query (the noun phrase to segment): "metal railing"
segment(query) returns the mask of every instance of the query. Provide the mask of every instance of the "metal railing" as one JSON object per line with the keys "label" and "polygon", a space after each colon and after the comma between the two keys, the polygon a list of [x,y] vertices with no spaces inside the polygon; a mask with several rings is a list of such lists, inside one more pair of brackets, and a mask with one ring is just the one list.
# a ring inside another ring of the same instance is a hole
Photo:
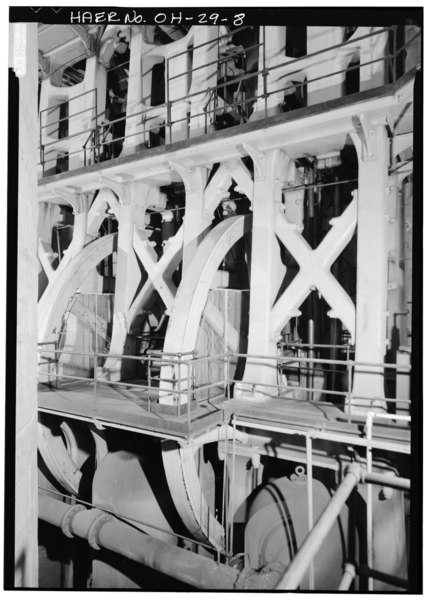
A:
{"label": "metal railing", "polygon": [[[210,405],[210,412],[222,411],[221,405],[225,398],[225,380],[202,382],[196,382],[195,368],[202,361],[210,361],[210,357],[194,358],[194,352],[173,354],[152,351],[145,356],[123,355],[93,351],[85,353],[55,348],[47,350],[46,345],[54,345],[56,342],[46,342],[39,352],[39,382],[53,388],[73,389],[73,384],[90,384],[94,398],[102,398],[105,390],[109,388],[117,392],[118,408],[122,398],[136,403],[143,406],[148,415],[179,418],[187,422],[188,432],[190,432],[193,418],[198,416],[200,407]],[[92,368],[88,376],[82,376],[64,373],[63,368],[65,363],[63,359],[70,356],[89,357],[92,363]],[[118,374],[124,361],[133,362],[142,368],[143,376],[135,380],[121,379]],[[171,377],[162,379],[159,375],[161,369],[171,370]],[[107,361],[120,361],[114,367],[100,366]],[[46,370],[40,367],[48,363],[50,367]],[[109,379],[114,371],[114,379]]]}
{"label": "metal railing", "polygon": [[[190,69],[170,78],[168,63],[183,52],[168,58],[167,63],[166,102],[154,107],[147,106],[142,110],[111,120],[104,121],[104,125],[109,127],[141,117],[139,131],[118,136],[106,145],[121,144],[136,136],[136,147],[151,148],[150,132],[154,129],[159,130],[156,146],[176,142],[175,128],[182,125],[187,137],[209,133],[216,124],[217,118],[223,114],[235,115],[232,124],[237,125],[246,122],[251,115],[258,100],[263,100],[264,108],[256,117],[265,119],[268,115],[268,98],[274,94],[282,93],[285,98],[299,90],[303,91],[310,84],[324,80],[329,84],[329,79],[343,74],[345,78],[348,73],[379,63],[386,63],[391,84],[398,81],[397,71],[398,57],[403,56],[408,48],[420,36],[420,32],[399,47],[397,43],[397,26],[390,26],[354,39],[349,39],[340,44],[334,45],[301,57],[289,59],[272,66],[266,64],[265,49],[265,28],[263,28],[263,42],[249,47],[262,48],[262,62],[263,68],[239,75],[235,78],[171,100],[169,96],[169,81],[180,76],[189,75],[206,65]],[[377,58],[358,64],[349,64],[346,68],[302,81],[289,82],[304,69],[309,67],[314,59],[387,33],[393,40],[393,50]],[[68,154],[83,154],[83,165],[87,164],[86,152],[90,152],[99,157],[103,155],[102,148],[107,143],[93,134],[98,124],[96,115],[95,126],[89,130],[77,133],[62,140],[87,133],[88,137],[84,147]],[[203,112],[196,113],[188,111],[185,117],[172,119],[172,107],[186,101],[191,107],[191,101],[198,97],[202,98]],[[286,83],[269,89],[268,80],[271,74],[287,66]],[[246,95],[245,87],[246,81],[262,77],[262,91],[250,97]],[[222,91],[227,87],[236,86],[239,92],[230,103],[222,98]],[[204,120],[204,131],[193,131],[192,123],[199,118]],[[42,169],[44,172],[46,145],[40,147]],[[227,54],[208,64],[216,64],[229,59]],[[106,153],[107,158],[114,158],[112,151]],[[232,38],[230,33],[219,38]],[[212,40],[201,45],[214,44]],[[93,144],[89,143],[93,135]],[[236,115],[241,115],[237,121]]]}
{"label": "metal railing", "polygon": [[[379,405],[385,406],[388,429],[397,430],[403,426],[404,418],[408,416],[411,403],[409,399],[356,395],[353,391],[354,374],[358,368],[360,374],[373,375],[375,369],[382,377],[384,368],[405,373],[411,371],[411,367],[398,364],[385,363],[375,364],[353,360],[350,356],[352,350],[348,347],[340,347],[347,352],[346,358],[336,360],[304,356],[268,356],[239,353],[226,353],[215,356],[198,356],[196,352],[170,354],[153,350],[142,356],[115,354],[100,352],[76,352],[65,349],[59,349],[55,342],[45,342],[40,348],[39,378],[41,382],[53,387],[59,387],[72,383],[85,382],[91,384],[94,396],[97,396],[99,386],[130,392],[138,402],[142,401],[148,413],[157,414],[164,410],[180,418],[187,418],[189,427],[201,408],[217,400],[212,409],[223,411],[223,402],[232,398],[236,387],[240,387],[239,397],[256,396],[268,401],[281,398],[286,412],[282,419],[287,423],[287,410],[291,400],[295,406],[314,406],[317,413],[328,414],[330,409],[335,409],[345,415],[343,421],[349,424],[361,421],[362,415],[374,410],[383,410]],[[239,362],[244,360],[254,373],[261,369],[271,369],[276,382],[270,383],[235,379],[234,374]],[[63,368],[74,355],[90,357],[92,367],[86,377],[65,373]],[[344,389],[329,389],[327,375],[333,367],[340,368],[345,382]],[[121,377],[124,368],[129,370],[130,364],[134,371],[134,376]],[[303,374],[303,378],[291,382],[291,377],[299,369]],[[40,368],[47,363],[49,369]],[[283,415],[277,415],[277,423]]]}
{"label": "metal railing", "polygon": [[[232,424],[234,434],[220,443],[225,457],[224,482],[228,472],[229,485],[224,485],[222,520],[225,530],[225,556],[233,557],[235,468],[236,456],[244,450],[236,444],[239,434],[238,427],[244,427],[254,431],[276,432],[286,436],[303,436],[305,444],[301,447],[302,461],[306,469],[308,537],[296,555],[284,576],[282,586],[298,586],[303,574],[308,568],[310,590],[315,589],[315,571],[313,562],[318,548],[344,505],[347,498],[340,495],[348,474],[339,453],[335,455],[338,488],[323,514],[323,519],[315,520],[313,477],[315,442],[327,440],[343,449],[353,446],[362,448],[364,452],[351,454],[346,460],[359,475],[348,489],[350,493],[357,483],[366,484],[368,491],[366,506],[366,558],[360,558],[355,572],[368,581],[368,590],[374,590],[374,580],[384,581],[406,589],[408,582],[392,574],[379,572],[374,567],[374,559],[372,551],[374,535],[374,508],[372,494],[374,485],[406,491],[410,490],[410,479],[398,476],[391,466],[386,467],[380,455],[374,459],[373,450],[389,452],[408,455],[411,447],[397,438],[398,432],[409,431],[411,417],[394,411],[395,403],[412,402],[404,399],[384,399],[394,410],[387,412],[371,406],[372,401],[380,398],[353,397],[351,384],[343,391],[306,387],[296,387],[281,382],[271,385],[246,382],[250,393],[262,390],[266,399],[275,398],[276,418],[267,415],[268,402],[261,403],[260,417],[256,421],[231,402],[234,385],[244,383],[234,378],[233,373],[239,359],[243,358],[251,365],[265,367],[270,363],[280,380],[286,370],[298,362],[307,370],[309,361],[329,367],[338,365],[344,368],[349,382],[354,378],[349,375],[355,369],[391,369],[404,371],[404,365],[381,363],[376,365],[352,359],[353,349],[350,345],[312,345],[295,342],[280,345],[283,350],[294,346],[302,351],[312,348],[318,351],[334,348],[346,355],[346,359],[331,360],[315,357],[250,355],[230,352],[214,356],[198,356],[195,351],[183,353],[164,353],[156,350],[145,356],[130,356],[92,352],[93,376],[83,377],[63,374],[61,364],[69,355],[82,354],[58,349],[55,340],[39,344],[40,365],[39,374],[47,385],[66,391],[70,384],[89,383],[95,400],[101,399],[96,409],[97,420],[103,421],[102,401],[108,387],[118,392],[115,400],[120,411],[122,391],[132,394],[136,403],[135,415],[140,414],[142,401],[147,417],[160,417],[158,430],[162,431],[168,419],[185,422],[189,438],[193,433],[192,425],[198,420],[201,408],[209,405],[218,415],[217,425]],[[279,398],[287,405],[292,393],[298,404],[315,406],[323,409],[334,404],[325,399],[335,392],[344,398],[344,411],[350,406],[350,399],[363,401],[367,413],[354,419],[352,411],[348,411],[346,422],[358,425],[359,434],[322,427],[296,426],[296,410],[293,419],[283,420],[279,410]],[[106,376],[110,367],[107,361],[135,361],[146,366],[146,379],[144,383],[129,381],[109,381]],[[199,381],[199,367],[207,364],[224,366],[224,378],[214,381]],[[321,393],[320,399],[310,400],[310,392]],[[170,378],[160,376],[165,368],[170,368]],[[51,365],[47,371],[42,370],[45,364]],[[251,403],[253,417],[256,403]],[[104,363],[105,373],[99,366]],[[73,384],[70,389],[79,390]]]}
{"label": "metal railing", "polygon": [[[59,135],[61,123],[69,124],[74,118],[90,113],[89,120],[94,123],[94,127],[97,128],[98,122],[97,105],[98,107],[98,92],[95,87],[70,98],[65,98],[59,103],[41,110],[39,114],[39,141],[40,163],[42,170],[42,176],[45,176],[45,166],[47,162],[51,162],[57,158],[57,154],[62,151],[66,141],[83,136],[86,133],[93,130],[93,125],[90,130],[85,129],[65,136],[60,138]],[[49,116],[55,111],[59,111],[61,106],[67,104],[68,108],[75,101],[89,95],[93,96],[90,105],[86,108],[52,121],[49,120]],[[49,137],[58,133],[58,138],[48,142],[44,142],[45,135]],[[81,153],[83,148],[73,152],[68,151],[67,156]],[[45,134],[44,130],[51,127],[52,129]],[[54,154],[54,157],[46,157],[50,154]],[[59,88],[59,95],[61,92],[61,88]]]}

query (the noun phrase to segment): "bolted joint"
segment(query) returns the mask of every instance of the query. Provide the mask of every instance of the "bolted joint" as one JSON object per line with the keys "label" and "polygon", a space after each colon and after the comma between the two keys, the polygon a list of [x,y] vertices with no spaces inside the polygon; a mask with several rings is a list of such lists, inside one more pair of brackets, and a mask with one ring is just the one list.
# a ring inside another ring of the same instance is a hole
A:
{"label": "bolted joint", "polygon": [[70,528],[72,522],[76,514],[80,512],[87,510],[82,504],[76,504],[71,506],[64,515],[61,522],[60,526],[64,535],[69,538],[73,538],[74,536]]}
{"label": "bolted joint", "polygon": [[100,514],[95,517],[89,528],[87,536],[89,545],[96,550],[100,550],[99,541],[99,533],[104,524],[115,519],[112,515],[104,512],[100,512]]}

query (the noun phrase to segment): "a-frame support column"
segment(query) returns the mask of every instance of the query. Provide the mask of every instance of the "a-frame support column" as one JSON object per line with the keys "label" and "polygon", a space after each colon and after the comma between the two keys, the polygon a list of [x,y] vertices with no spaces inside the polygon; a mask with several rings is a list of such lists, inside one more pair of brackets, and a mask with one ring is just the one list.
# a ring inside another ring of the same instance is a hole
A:
{"label": "a-frame support column", "polygon": [[[250,309],[249,316],[251,326],[249,333],[247,354],[251,355],[276,356],[278,339],[272,335],[271,320],[271,310],[276,298],[280,285],[285,273],[285,268],[281,261],[279,244],[274,232],[276,215],[278,215],[278,206],[282,201],[282,192],[290,160],[286,153],[278,149],[263,153],[246,146],[254,164],[254,189],[252,202],[253,212]],[[276,385],[277,381],[277,366],[273,359],[248,358],[242,384],[237,384],[235,391],[236,396],[252,394],[258,396],[263,390],[258,390],[258,386]],[[271,394],[278,394],[275,388],[264,388],[265,395],[269,389]]]}
{"label": "a-frame support column", "polygon": [[[357,363],[383,364],[385,358],[387,339],[387,237],[388,215],[387,208],[389,151],[386,128],[382,125],[372,125],[364,116],[360,114],[357,133],[353,135],[359,162],[357,250],[356,344],[355,358]],[[352,410],[354,414],[365,413],[370,407],[385,408],[384,371],[383,367],[356,366],[354,376]],[[372,401],[362,398],[376,398]]]}

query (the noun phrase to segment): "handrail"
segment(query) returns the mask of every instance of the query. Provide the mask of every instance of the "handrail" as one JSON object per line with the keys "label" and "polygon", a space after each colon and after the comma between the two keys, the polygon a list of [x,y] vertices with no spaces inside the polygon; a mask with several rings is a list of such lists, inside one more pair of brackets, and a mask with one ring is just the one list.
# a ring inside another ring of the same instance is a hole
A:
{"label": "handrail", "polygon": [[[56,108],[58,108],[66,102],[70,102],[88,94],[92,93],[96,93],[97,89],[95,88],[90,89],[92,90],[88,90],[77,95],[69,99],[67,98],[61,102],[56,105],[50,106],[40,111],[40,114],[51,110],[52,111]],[[61,90],[61,87],[57,89]]]}
{"label": "handrail", "polygon": [[[391,363],[374,363],[361,361],[321,358],[317,357],[310,358],[302,356],[296,356],[262,355],[233,352],[221,353],[217,355],[207,355],[200,357],[195,350],[180,352],[166,352],[154,350],[150,350],[150,354],[148,357],[144,356],[128,355],[99,352],[95,353],[102,358],[113,358],[139,360],[149,360],[154,357],[158,360],[164,360],[173,361],[178,364],[191,365],[205,360],[216,361],[222,361],[226,359],[238,358],[255,359],[263,361],[265,365],[268,361],[272,361],[277,367],[298,362],[311,363],[315,362],[326,365],[339,365],[357,367],[396,369],[405,372],[410,372],[412,368],[411,365]],[[93,356],[94,352],[78,352],[61,350],[57,350],[58,353],[83,356]],[[40,342],[38,345],[50,344],[55,342]],[[192,356],[192,358],[181,360],[187,356]],[[165,359],[162,357],[169,357]]]}
{"label": "handrail", "polygon": [[[167,95],[167,101],[155,107],[144,107],[144,109],[106,122],[110,129],[115,124],[144,115],[146,122],[150,122],[151,118],[155,118],[164,115],[164,122],[161,126],[167,128],[169,135],[168,140],[172,143],[172,126],[180,123],[189,122],[198,117],[204,117],[206,121],[205,128],[207,133],[207,116],[210,104],[226,86],[224,82],[177,98],[171,101]],[[340,43],[300,57],[285,60],[280,63],[267,67],[264,63],[263,68],[237,75],[227,82],[228,86],[242,86],[245,81],[261,76],[266,80],[267,74],[284,67],[300,70],[300,65],[310,66],[311,61],[315,57],[344,48],[358,44],[367,39],[378,37],[388,32],[394,31],[396,41],[396,25],[375,30],[356,38],[351,38]],[[329,78],[339,74],[345,74],[369,65],[379,63],[390,59],[393,81],[397,81],[396,68],[396,57],[402,53],[413,41],[422,36],[420,31],[409,40],[402,44],[400,48],[396,48],[380,57],[358,64],[349,65],[345,68],[306,80],[305,85]],[[244,106],[246,111],[257,99],[265,98],[265,105],[268,97],[280,92],[287,94],[288,90],[294,91],[296,87],[303,84],[287,84],[277,88],[264,91],[264,93],[257,93],[253,96],[240,99],[224,104],[223,111],[227,113]],[[175,103],[186,102],[190,103],[192,98],[208,94],[209,97],[202,111],[179,119],[171,120],[171,108]],[[41,158],[41,163],[44,167],[47,152],[51,146],[63,145],[66,140],[81,135],[84,131],[44,145],[40,144]],[[170,77],[168,66],[168,61],[188,51],[184,51],[167,58],[167,77],[169,81],[208,65],[199,66]],[[142,135],[141,130],[130,134],[126,133],[122,136],[116,137],[111,142],[119,143],[131,137]],[[214,43],[214,41],[229,37],[248,26],[244,27],[199,45],[194,48]],[[97,92],[96,88],[70,98],[69,102],[86,94]],[[250,45],[250,48],[264,46],[264,42]],[[106,141],[100,138],[94,146],[99,146]],[[45,111],[54,110],[55,106],[41,110],[41,116]],[[229,53],[230,57],[243,52],[240,47],[240,51]],[[68,154],[77,154],[86,148],[82,146],[82,150],[77,150]],[[58,122],[72,118],[77,115],[61,118]],[[146,136],[148,131],[144,123],[143,135]],[[41,125],[40,136],[43,128],[53,125]],[[288,79],[292,78],[294,73],[288,73]],[[220,57],[221,62],[227,60],[227,57]],[[246,115],[242,115],[241,121],[246,119]],[[95,115],[96,123],[99,115]],[[219,60],[212,62],[217,64]],[[166,87],[168,93],[168,82]]]}
{"label": "handrail", "polygon": [[[244,30],[248,29],[252,29],[253,26],[245,25],[238,28],[231,32],[224,34],[206,42],[196,45],[197,46],[192,45],[192,49],[194,50],[214,43],[225,38],[232,38],[232,36]],[[188,49],[179,52],[168,58],[168,60],[172,60],[172,59],[187,53]]]}
{"label": "handrail", "polygon": [[[212,356],[198,356],[193,350],[186,353],[150,353],[140,356],[116,354],[111,354],[104,352],[76,352],[71,350],[57,349],[52,350],[46,349],[43,354],[65,355],[87,356],[93,358],[94,364],[98,364],[98,360],[107,358],[131,360],[147,364],[150,369],[155,363],[158,367],[167,366],[174,367],[174,389],[165,389],[161,387],[162,379],[149,377],[149,380],[155,379],[159,380],[160,387],[155,388],[150,384],[141,386],[137,384],[104,381],[103,383],[129,386],[137,388],[141,387],[149,391],[154,389],[180,395],[188,393],[192,388],[193,392],[203,389],[207,389],[223,385],[224,387],[243,383],[251,389],[265,390],[266,395],[274,397],[283,393],[294,393],[298,390],[302,392],[315,393],[320,393],[326,396],[334,396],[345,399],[345,407],[350,408],[351,399],[355,406],[360,405],[368,407],[375,398],[370,396],[352,395],[349,381],[349,389],[342,391],[326,389],[321,390],[312,386],[298,385],[290,385],[286,383],[261,384],[257,382],[236,380],[228,375],[230,368],[226,369],[223,380],[194,386],[192,371],[197,364],[204,362],[216,363],[220,365],[229,365],[231,360],[238,357],[257,358],[267,364],[267,360],[273,360],[273,369],[290,365],[294,366],[303,363],[314,363],[315,358],[298,357],[260,356],[235,353],[229,353]],[[320,370],[319,363],[329,365],[338,363],[347,366],[349,372],[357,365],[367,365],[373,368],[382,365],[371,363],[360,363],[350,359],[346,361],[323,359],[317,359],[317,366],[316,370]],[[382,399],[387,404],[394,404],[411,405],[411,399],[387,398]],[[388,413],[388,417],[397,421],[409,422],[409,417]],[[332,406],[332,401],[326,400],[310,401],[316,406]],[[383,366],[409,371],[410,367],[403,365],[395,365],[388,363]],[[92,378],[81,378],[74,376],[62,376],[67,379],[81,379],[93,382]],[[188,382],[188,386],[184,388],[179,387],[182,382]],[[303,399],[299,402],[308,402]],[[280,365],[279,358],[283,361]]]}
{"label": "handrail", "polygon": [[92,129],[88,137],[84,143],[83,146],[84,149],[86,149],[86,147],[89,141],[95,132],[96,128],[95,128],[93,129]]}

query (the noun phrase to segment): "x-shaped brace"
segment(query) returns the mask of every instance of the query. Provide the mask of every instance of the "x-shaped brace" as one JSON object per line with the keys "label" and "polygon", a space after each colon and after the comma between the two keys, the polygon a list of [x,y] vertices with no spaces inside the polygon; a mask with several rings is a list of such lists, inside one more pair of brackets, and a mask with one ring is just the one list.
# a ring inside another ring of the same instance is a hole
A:
{"label": "x-shaped brace", "polygon": [[166,246],[163,254],[159,260],[155,251],[150,242],[146,233],[136,227],[134,229],[133,246],[136,253],[148,275],[148,278],[140,291],[133,301],[128,313],[128,322],[131,323],[140,307],[144,305],[145,301],[154,290],[157,290],[166,306],[166,311],[168,315],[171,311],[176,293],[176,287],[172,281],[171,277],[181,258],[183,239],[183,225],[174,236],[170,238]]}
{"label": "x-shaped brace", "polygon": [[330,271],[332,265],[352,238],[357,222],[357,202],[355,193],[353,199],[340,217],[334,218],[330,222],[332,228],[325,236],[317,248],[313,250],[299,232],[296,226],[288,222],[284,214],[279,213],[275,226],[275,232],[288,251],[292,254],[301,269],[271,310],[271,332],[274,338],[278,336],[291,317],[300,315],[299,307],[313,289],[317,288],[330,306],[332,310],[328,313],[331,318],[337,318],[341,320],[350,332],[353,344],[355,333],[355,307],[351,299]]}

